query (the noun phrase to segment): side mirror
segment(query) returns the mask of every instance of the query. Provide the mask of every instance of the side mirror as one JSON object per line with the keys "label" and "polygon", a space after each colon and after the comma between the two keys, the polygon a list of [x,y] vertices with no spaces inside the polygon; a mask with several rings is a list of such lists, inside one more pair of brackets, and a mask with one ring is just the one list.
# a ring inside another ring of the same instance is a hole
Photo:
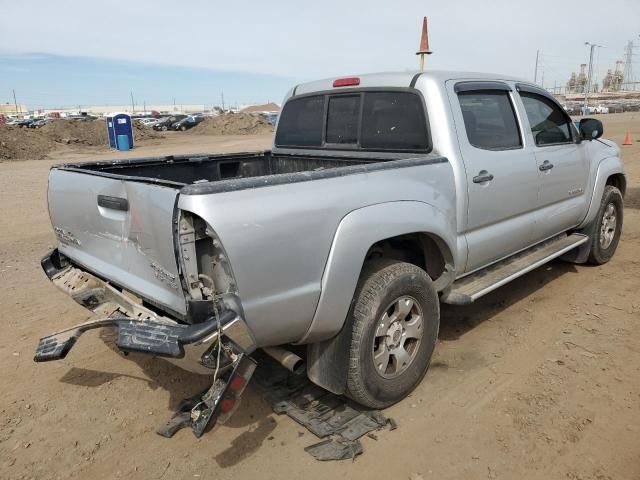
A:
{"label": "side mirror", "polygon": [[581,136],[584,140],[593,140],[599,138],[603,135],[603,126],[601,121],[596,119],[590,118],[585,118],[580,120],[579,129]]}

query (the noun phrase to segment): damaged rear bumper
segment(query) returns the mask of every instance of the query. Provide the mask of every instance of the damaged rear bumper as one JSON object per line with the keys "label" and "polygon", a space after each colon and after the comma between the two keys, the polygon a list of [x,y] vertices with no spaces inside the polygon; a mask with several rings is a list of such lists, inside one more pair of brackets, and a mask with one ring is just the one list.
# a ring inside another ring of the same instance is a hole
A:
{"label": "damaged rear bumper", "polygon": [[117,331],[116,346],[124,352],[138,352],[160,356],[185,369],[196,373],[211,374],[216,362],[209,356],[220,335],[229,341],[238,353],[251,354],[255,349],[255,341],[248,327],[240,315],[232,309],[225,309],[217,315],[197,324],[185,325],[163,316],[145,307],[140,300],[127,292],[118,290],[107,282],[73,265],[55,249],[44,257],[41,263],[44,271],[53,283],[77,302],[101,317],[46,336],[40,339],[34,358],[36,362],[52,361],[64,358],[84,332],[96,328],[111,327]]}

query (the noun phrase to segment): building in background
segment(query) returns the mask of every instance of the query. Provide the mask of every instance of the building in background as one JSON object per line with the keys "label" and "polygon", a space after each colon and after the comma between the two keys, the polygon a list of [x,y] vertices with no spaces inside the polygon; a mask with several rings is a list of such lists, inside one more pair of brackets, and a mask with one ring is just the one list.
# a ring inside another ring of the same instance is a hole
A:
{"label": "building in background", "polygon": [[28,113],[27,105],[21,104],[5,103],[7,104],[0,104],[0,113],[6,116],[13,115],[23,115]]}

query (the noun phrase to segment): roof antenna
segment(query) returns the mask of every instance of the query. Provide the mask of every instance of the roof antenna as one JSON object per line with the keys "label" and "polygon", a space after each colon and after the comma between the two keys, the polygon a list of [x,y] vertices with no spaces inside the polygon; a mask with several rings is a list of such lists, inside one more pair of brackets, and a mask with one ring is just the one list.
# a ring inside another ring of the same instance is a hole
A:
{"label": "roof antenna", "polygon": [[426,15],[423,19],[422,33],[421,35],[420,50],[415,54],[419,56],[419,70],[424,72],[424,56],[432,54],[432,52],[429,48],[428,38],[427,21]]}

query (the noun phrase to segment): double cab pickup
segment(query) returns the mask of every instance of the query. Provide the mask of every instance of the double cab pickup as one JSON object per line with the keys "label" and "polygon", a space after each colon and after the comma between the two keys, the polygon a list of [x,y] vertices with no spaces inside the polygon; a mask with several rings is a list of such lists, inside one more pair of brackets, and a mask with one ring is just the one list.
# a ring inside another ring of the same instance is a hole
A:
{"label": "double cab pickup", "polygon": [[305,359],[308,378],[319,386],[372,408],[384,408],[406,397],[426,374],[438,335],[441,303],[463,306],[557,257],[576,263],[604,264],[614,255],[621,233],[626,182],[618,146],[604,138],[601,121],[586,118],[575,123],[551,95],[533,83],[501,75],[433,71],[371,74],[321,80],[297,85],[286,94],[270,151],[217,155],[201,154],[56,165],[50,170],[48,196],[50,217],[59,245],[41,261],[50,281],[95,314],[95,320],[41,338],[35,361],[62,359],[85,330],[102,327],[114,328],[118,349],[163,357],[189,370],[212,375],[216,380],[190,418],[222,421],[232,413],[255,366],[254,351],[261,347],[286,364],[292,357]]}

